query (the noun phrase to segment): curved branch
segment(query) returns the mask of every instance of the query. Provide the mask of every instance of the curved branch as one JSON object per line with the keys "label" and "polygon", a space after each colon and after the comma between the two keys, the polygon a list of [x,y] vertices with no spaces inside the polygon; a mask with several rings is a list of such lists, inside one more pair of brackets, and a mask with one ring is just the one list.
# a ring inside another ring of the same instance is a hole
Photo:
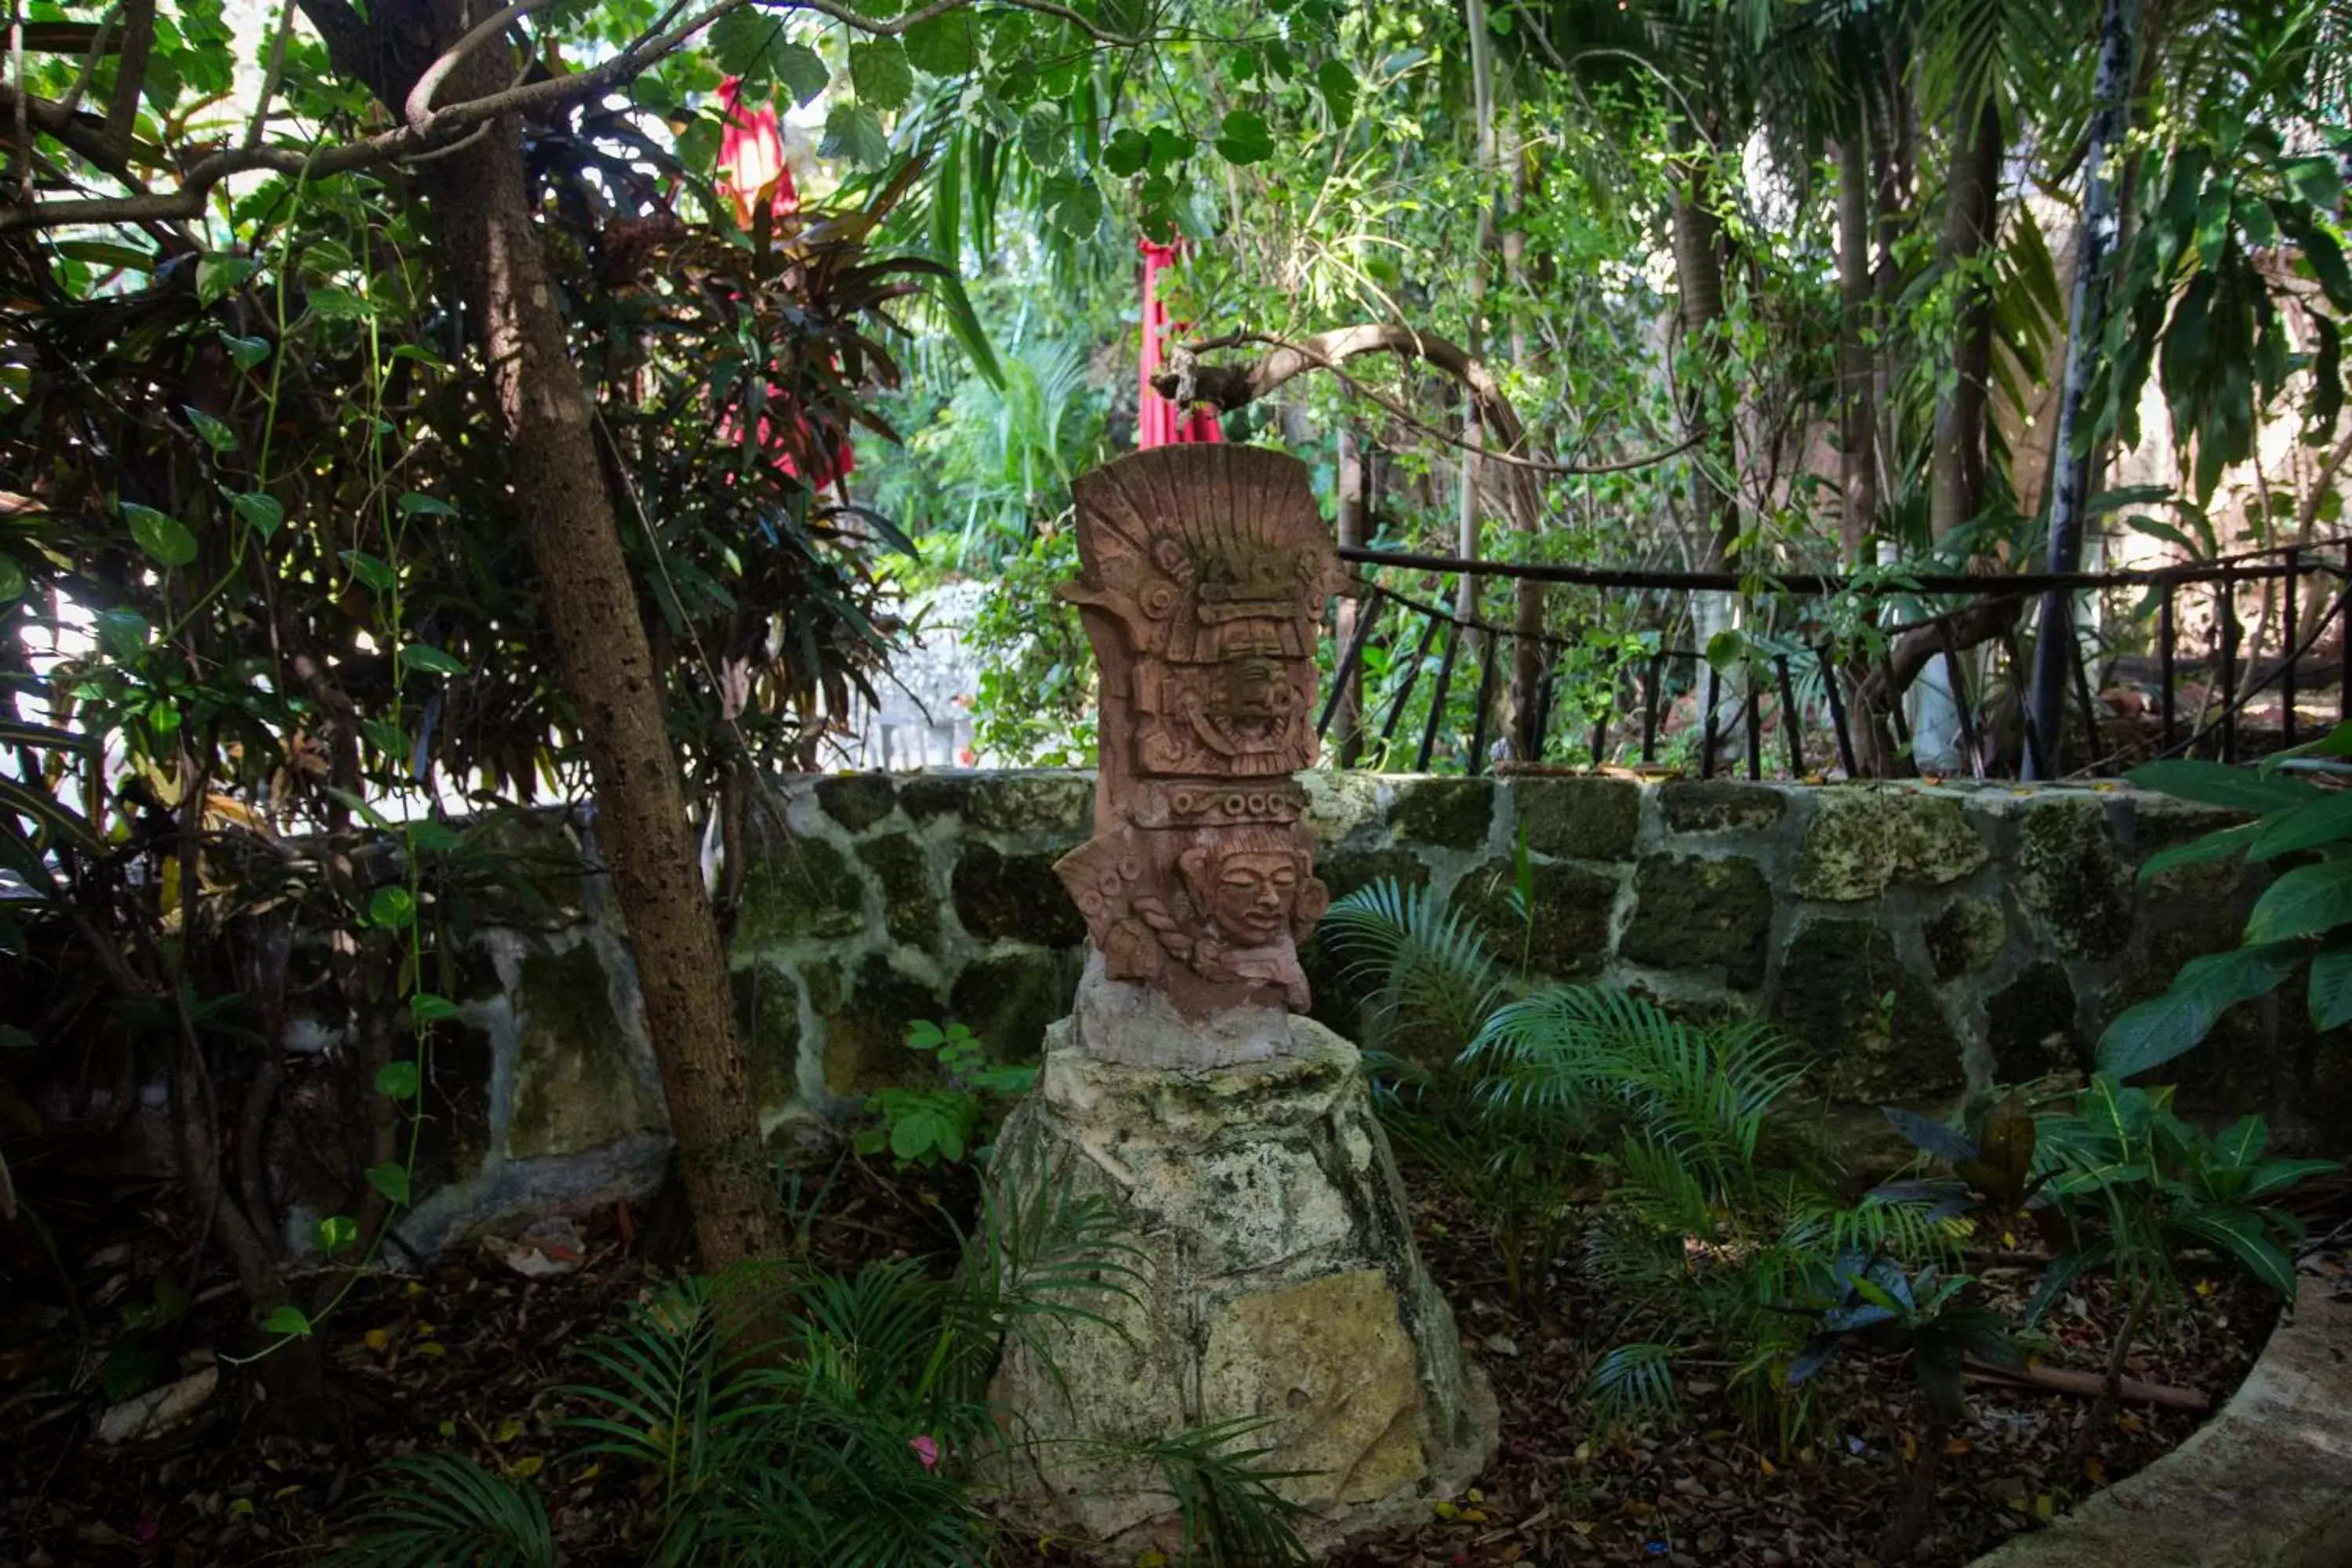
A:
{"label": "curved branch", "polygon": [[470,29],[425,69],[407,95],[402,110],[405,124],[421,133],[430,133],[435,115],[431,100],[446,79],[468,56],[484,44],[503,35],[509,26],[532,12],[552,4],[554,0],[517,0]]}
{"label": "curved branch", "polygon": [[[192,217],[201,214],[212,186],[234,174],[261,170],[320,177],[447,147],[460,133],[508,115],[544,112],[569,107],[631,79],[725,16],[751,5],[754,0],[717,0],[672,27],[647,34],[603,62],[565,76],[544,79],[436,110],[428,108],[431,93],[467,52],[528,6],[513,6],[467,33],[451,51],[437,58],[411,90],[405,108],[417,104],[416,91],[425,89],[425,115],[374,137],[308,154],[292,149],[248,147],[216,153],[197,161],[185,171],[178,189],[162,195],[73,199],[0,209],[0,233],[26,228]],[[818,12],[874,37],[895,37],[939,16],[971,7],[975,0],[935,0],[887,21],[868,19],[831,0],[789,0],[776,9]],[[1107,31],[1055,0],[1000,0],[1003,5],[1065,21],[1100,44],[1136,47],[1145,40]],[[305,7],[316,26],[317,11]]]}
{"label": "curved branch", "polygon": [[1668,447],[1626,459],[1600,464],[1559,464],[1524,456],[1517,450],[1526,438],[1522,423],[1484,363],[1449,340],[1402,324],[1369,323],[1325,331],[1297,342],[1260,333],[1234,333],[1183,347],[1183,356],[1249,342],[1272,346],[1274,352],[1253,365],[1184,366],[1154,376],[1153,386],[1161,395],[1182,400],[1189,377],[1191,397],[1229,412],[1261,399],[1308,370],[1328,369],[1390,414],[1454,447],[1467,450],[1470,444],[1458,436],[1431,426],[1400,405],[1350,377],[1341,366],[1349,358],[1383,352],[1420,360],[1458,381],[1472,394],[1482,426],[1501,438],[1502,447],[1479,446],[1478,457],[1526,471],[1574,477],[1630,471],[1664,461],[1701,443],[1708,433],[1700,431]]}

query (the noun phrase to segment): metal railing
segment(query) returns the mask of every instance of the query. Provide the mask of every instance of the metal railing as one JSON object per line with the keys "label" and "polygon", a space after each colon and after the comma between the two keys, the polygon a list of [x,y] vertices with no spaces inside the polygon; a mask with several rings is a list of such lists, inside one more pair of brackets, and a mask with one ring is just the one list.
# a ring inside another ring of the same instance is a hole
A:
{"label": "metal railing", "polygon": [[[1441,759],[1483,773],[1509,710],[1533,705],[1517,735],[1540,737],[1536,760],[1582,752],[1598,767],[1633,751],[1641,765],[1657,766],[1671,698],[1697,694],[1696,766],[1702,777],[1744,765],[1749,778],[1843,770],[1850,778],[1905,773],[1913,743],[1904,698],[1932,666],[1948,700],[1961,769],[1981,777],[2013,776],[2033,738],[2022,700],[2030,675],[2021,639],[2046,590],[2097,595],[2138,588],[2156,601],[2147,654],[2074,645],[2067,757],[2033,760],[2035,776],[2100,775],[2158,756],[2207,753],[2231,763],[2313,738],[2299,710],[2305,694],[2334,685],[2339,721],[2352,686],[2352,539],[2341,537],[2145,570],[1996,575],[1681,573],[1464,561],[1455,557],[1341,546],[1369,584],[1344,634],[1318,729],[1347,764],[1360,761],[1425,771]],[[1447,609],[1465,577],[1479,584],[1509,582],[1644,595],[1653,628],[1685,624],[1685,595],[1736,595],[1754,618],[1779,622],[1727,675],[1696,647],[1661,646],[1623,666],[1598,714],[1556,713],[1562,661],[1584,630],[1553,605],[1538,642],[1537,688],[1502,701],[1523,634],[1515,626]],[[1859,657],[1856,639],[1832,637],[1819,610],[1827,600],[1852,594],[1872,621],[1907,606],[1910,618],[1882,627],[1876,659]],[[2106,710],[2092,676],[2095,658],[2109,673],[2153,689],[2153,716]],[[2267,731],[2251,724],[2255,700],[2277,690],[2279,722]],[[1464,658],[1477,669],[1465,730],[1448,705],[1468,688]],[[2248,593],[2263,595],[2251,641],[2243,618]],[[2184,676],[2204,677],[2200,700],[2184,706]],[[1362,676],[1370,664],[1387,674],[1386,689],[1370,690]],[[2326,668],[2313,663],[2331,630],[2337,641]],[[1409,712],[1420,733],[1398,738]]]}

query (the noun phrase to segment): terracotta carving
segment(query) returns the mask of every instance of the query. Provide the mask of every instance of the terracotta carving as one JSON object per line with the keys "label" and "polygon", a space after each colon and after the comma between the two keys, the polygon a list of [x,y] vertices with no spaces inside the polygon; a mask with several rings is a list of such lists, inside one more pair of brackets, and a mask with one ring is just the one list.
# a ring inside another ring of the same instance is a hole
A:
{"label": "terracotta carving", "polygon": [[1309,998],[1295,947],[1328,908],[1328,892],[1314,876],[1302,793],[1292,775],[1314,763],[1317,637],[1329,596],[1350,588],[1314,502],[1305,466],[1281,454],[1245,447],[1184,444],[1145,450],[1087,475],[1074,484],[1082,575],[1059,592],[1078,605],[1101,670],[1097,835],[1056,867],[1087,921],[1103,978],[1162,992],[1186,1020],[1236,1007],[1306,1010]]}

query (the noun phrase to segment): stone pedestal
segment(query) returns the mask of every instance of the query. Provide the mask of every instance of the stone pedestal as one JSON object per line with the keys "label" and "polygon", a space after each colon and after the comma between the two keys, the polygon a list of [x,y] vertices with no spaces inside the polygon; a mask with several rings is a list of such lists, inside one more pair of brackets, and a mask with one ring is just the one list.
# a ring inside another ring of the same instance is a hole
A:
{"label": "stone pedestal", "polygon": [[1040,1527],[1109,1543],[1122,1552],[1174,1546],[1181,1532],[1177,1508],[1156,1468],[1117,1455],[1115,1447],[1244,1417],[1265,1422],[1235,1447],[1269,1449],[1266,1469],[1307,1472],[1277,1485],[1313,1513],[1300,1534],[1314,1549],[1413,1514],[1469,1484],[1496,1447],[1496,1405],[1482,1372],[1463,1356],[1451,1312],[1419,1259],[1392,1152],[1372,1113],[1355,1047],[1311,1019],[1294,1017],[1288,1053],[1190,1073],[1106,1061],[1076,1049],[1067,1020],[1051,1031],[1037,1092],[1010,1118],[998,1142],[990,1181],[1010,1197],[1054,1188],[1103,1198],[1120,1215],[1132,1256],[1131,1298],[1088,1301],[1107,1323],[1053,1318],[1036,1331],[1051,1368],[1028,1346],[1011,1344],[995,1391],[1014,1446],[1007,1483],[1014,1510]]}

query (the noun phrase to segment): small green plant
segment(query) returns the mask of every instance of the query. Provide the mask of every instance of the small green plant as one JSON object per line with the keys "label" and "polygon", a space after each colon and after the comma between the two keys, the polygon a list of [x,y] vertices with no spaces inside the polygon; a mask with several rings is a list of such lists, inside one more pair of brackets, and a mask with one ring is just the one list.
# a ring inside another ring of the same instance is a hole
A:
{"label": "small green plant", "polygon": [[963,1024],[915,1020],[905,1039],[908,1049],[934,1056],[942,1081],[932,1086],[885,1088],[867,1097],[866,1110],[879,1122],[862,1131],[856,1141],[859,1153],[872,1155],[887,1151],[903,1164],[932,1165],[942,1160],[953,1163],[970,1157],[984,1160],[987,1150],[975,1142],[990,1101],[1014,1099],[1034,1087],[1035,1066],[991,1063],[983,1044]]}
{"label": "small green plant", "polygon": [[1900,1560],[1916,1545],[1929,1521],[1948,1435],[1965,1415],[1964,1362],[1970,1356],[2008,1369],[2022,1366],[2024,1357],[2010,1324],[1997,1312],[1968,1302],[1971,1276],[1943,1273],[1932,1263],[1909,1274],[1896,1258],[1853,1252],[1838,1258],[1832,1270],[1836,1291],[1822,1309],[1814,1332],[1787,1367],[1786,1383],[1791,1388],[1802,1385],[1841,1352],[1902,1355],[1930,1412],[1927,1429],[1914,1463],[1908,1496],[1889,1520],[1873,1553],[1882,1562]]}
{"label": "small green plant", "polygon": [[2139,868],[2143,882],[2182,866],[2242,858],[2250,864],[2265,864],[2292,856],[2307,859],[2273,880],[2251,910],[2242,946],[2186,963],[2165,992],[2120,1013],[2102,1035],[2097,1066],[2116,1079],[2129,1079],[2177,1058],[2200,1043],[2229,1008],[2274,991],[2299,972],[2307,972],[2306,1005],[2314,1030],[2326,1031],[2352,1022],[2352,791],[2323,787],[2297,767],[2332,775],[2352,753],[2352,721],[2320,740],[2244,768],[2185,758],[2148,763],[2126,774],[2131,783],[2189,801],[2254,813],[2254,819],[2152,855]]}

